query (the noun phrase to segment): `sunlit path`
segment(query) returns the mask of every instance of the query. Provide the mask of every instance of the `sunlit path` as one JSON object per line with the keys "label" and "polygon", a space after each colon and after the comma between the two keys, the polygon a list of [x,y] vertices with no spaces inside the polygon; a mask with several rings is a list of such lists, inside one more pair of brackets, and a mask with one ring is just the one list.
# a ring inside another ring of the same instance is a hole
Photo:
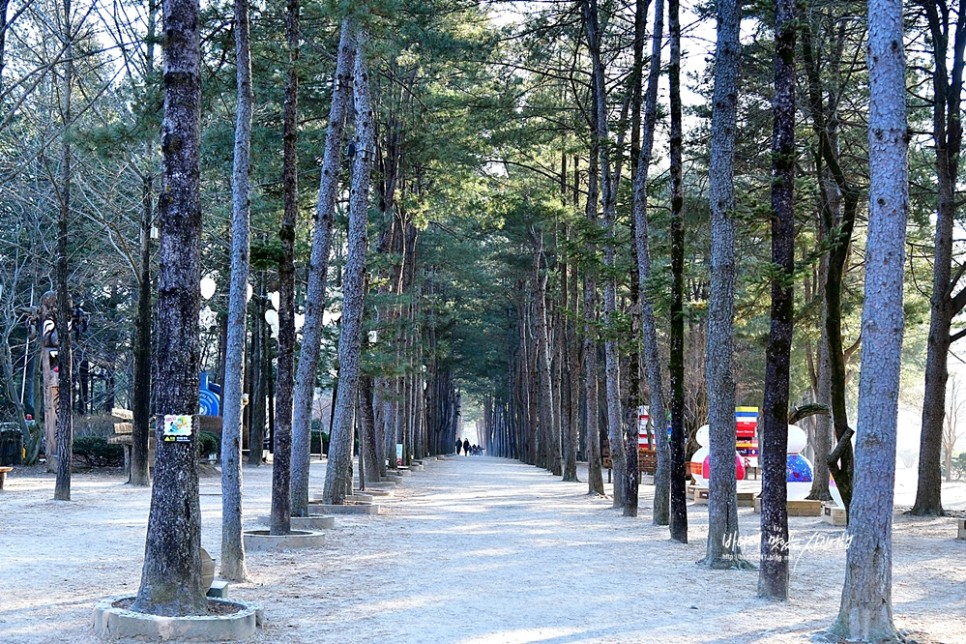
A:
{"label": "sunlit path", "polygon": [[[484,457],[452,457],[428,464],[396,487],[393,496],[378,498],[384,513],[370,517],[339,516],[321,551],[248,554],[252,583],[231,585],[231,596],[264,605],[267,622],[254,641],[295,643],[400,641],[405,642],[719,642],[801,642],[829,623],[838,604],[844,561],[840,529],[807,518],[792,518],[792,601],[779,606],[755,600],[756,573],[712,572],[693,565],[704,553],[706,507],[690,505],[691,545],[670,543],[665,528],[650,525],[650,486],[641,486],[641,516],[631,520],[612,508],[610,499],[586,495],[586,483],[564,483],[545,471],[512,460]],[[149,498],[147,491],[126,487],[118,474],[77,474],[74,503],[49,501],[50,476],[9,478],[0,503],[0,574],[6,589],[0,600],[0,641],[17,643],[96,642],[88,623],[95,600],[137,586]],[[966,597],[946,592],[966,582],[961,545],[948,534],[949,519],[915,523],[896,518],[896,618],[903,629],[957,635],[942,641],[966,641]],[[202,479],[203,546],[219,558],[221,500],[218,479]],[[245,469],[245,518],[249,526],[268,511],[271,469]],[[744,547],[751,558],[757,552],[758,516],[743,507],[739,512]],[[312,496],[321,489],[325,463],[312,463]],[[966,483],[949,490],[961,502]]]}

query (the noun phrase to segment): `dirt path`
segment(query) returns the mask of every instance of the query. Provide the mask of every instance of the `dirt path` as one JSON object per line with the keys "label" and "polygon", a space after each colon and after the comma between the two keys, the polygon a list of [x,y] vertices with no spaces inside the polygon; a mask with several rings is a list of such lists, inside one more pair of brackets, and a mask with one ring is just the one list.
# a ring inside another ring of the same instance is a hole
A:
{"label": "dirt path", "polygon": [[[231,596],[264,605],[267,621],[255,642],[541,642],[557,644],[576,642],[803,642],[829,623],[837,610],[844,566],[843,530],[812,519],[792,518],[792,601],[779,607],[755,599],[756,572],[710,572],[694,565],[704,552],[706,513],[704,506],[691,506],[691,546],[669,542],[666,529],[650,525],[648,486],[642,487],[641,517],[627,520],[605,499],[587,496],[585,483],[563,483],[546,472],[509,460],[473,456],[430,462],[399,486],[394,497],[382,501],[384,514],[374,517],[340,516],[322,551],[248,555],[252,583],[231,585]],[[137,592],[150,492],[126,487],[120,474],[75,474],[72,503],[53,502],[53,478],[21,470],[9,479],[0,500],[0,642],[95,642],[90,623],[93,602],[106,596]],[[899,627],[930,635],[920,641],[966,643],[966,541],[956,541],[951,519],[914,523],[899,517],[895,529],[894,607]],[[202,479],[203,545],[218,560],[221,499],[218,479]],[[245,469],[245,524],[268,514],[271,473],[268,468]],[[744,508],[740,513],[744,549],[752,559],[757,550],[757,515]],[[312,493],[320,491],[325,464],[313,464]]]}

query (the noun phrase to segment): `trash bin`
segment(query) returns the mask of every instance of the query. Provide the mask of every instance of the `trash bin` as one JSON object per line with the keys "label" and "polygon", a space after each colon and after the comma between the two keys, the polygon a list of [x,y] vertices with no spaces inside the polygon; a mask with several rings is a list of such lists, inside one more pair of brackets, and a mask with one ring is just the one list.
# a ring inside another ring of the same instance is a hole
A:
{"label": "trash bin", "polygon": [[8,428],[0,429],[0,466],[22,465],[23,436],[19,428]]}

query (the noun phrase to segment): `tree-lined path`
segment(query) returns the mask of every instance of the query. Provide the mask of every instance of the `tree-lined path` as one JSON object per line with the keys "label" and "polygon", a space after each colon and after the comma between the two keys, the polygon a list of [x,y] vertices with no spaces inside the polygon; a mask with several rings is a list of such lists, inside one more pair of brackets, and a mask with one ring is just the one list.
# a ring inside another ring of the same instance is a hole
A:
{"label": "tree-lined path", "polygon": [[[231,596],[264,605],[267,622],[253,641],[278,643],[399,641],[404,642],[754,642],[805,642],[827,625],[838,605],[845,554],[840,542],[843,531],[810,518],[791,518],[791,601],[778,606],[754,598],[758,573],[709,571],[694,564],[703,555],[707,516],[704,506],[689,506],[692,545],[668,541],[666,530],[650,525],[651,486],[641,486],[640,517],[630,521],[605,498],[586,495],[586,464],[578,466],[579,483],[567,483],[538,468],[507,459],[450,456],[407,478],[383,504],[384,513],[374,517],[339,516],[322,551],[249,554],[252,583],[231,585]],[[143,550],[149,491],[124,485],[122,475],[75,474],[75,501],[67,506],[49,500],[50,475],[35,473],[10,479],[0,503],[0,577],[6,586],[0,600],[0,641],[28,644],[96,642],[89,623],[93,601],[136,586]],[[966,641],[966,595],[949,592],[963,583],[962,545],[947,534],[948,519],[921,522],[897,518],[894,596],[900,628],[944,635],[919,642]],[[221,501],[218,478],[201,479],[202,545],[220,559]],[[270,468],[245,469],[245,527],[270,511]],[[739,515],[743,537],[754,543],[758,516],[741,507]],[[324,480],[325,463],[312,462],[311,493],[316,498]],[[956,510],[966,510],[966,482],[947,491]],[[912,482],[902,498],[911,505]]]}
{"label": "tree-lined path", "polygon": [[[801,638],[828,625],[846,641],[901,641],[900,628],[962,642],[963,565],[946,514],[963,512],[962,402],[955,352],[966,307],[961,116],[966,60],[966,0],[778,1],[774,3],[581,0],[369,0],[334,2],[0,0],[0,466],[46,467],[18,472],[0,516],[10,526],[0,553],[22,587],[0,595],[8,639],[74,640],[84,629],[80,603],[126,591],[139,618],[211,616],[200,578],[202,534],[242,599],[266,602],[270,619],[263,640],[629,641],[778,641]],[[335,506],[400,465],[446,453],[469,432],[493,459],[442,461],[399,494],[384,517],[347,519],[324,556],[246,554],[241,529],[270,512],[273,539],[309,512],[309,491]],[[787,517],[787,480],[806,484],[811,508],[840,496],[849,531]],[[129,443],[132,488],[121,489],[116,474],[73,472],[72,455],[92,456],[119,440]],[[687,463],[701,442],[710,454],[708,510],[687,505]],[[761,516],[737,508],[735,448],[760,477]],[[738,430],[738,407],[757,409],[757,430]],[[208,457],[221,463],[221,481],[197,481]],[[325,467],[309,463],[317,443],[328,446]],[[801,424],[802,444],[791,450],[789,423]],[[654,481],[639,499],[639,468]],[[894,515],[894,505],[909,507],[918,520]],[[652,430],[640,439],[645,410]]]}

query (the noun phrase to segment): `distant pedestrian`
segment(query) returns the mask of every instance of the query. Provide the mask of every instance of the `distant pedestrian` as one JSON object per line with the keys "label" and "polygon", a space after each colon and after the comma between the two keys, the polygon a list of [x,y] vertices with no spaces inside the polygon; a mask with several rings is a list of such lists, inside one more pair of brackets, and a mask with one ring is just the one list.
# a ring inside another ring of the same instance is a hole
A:
{"label": "distant pedestrian", "polygon": [[465,455],[469,456],[471,447],[469,442],[468,439],[464,439],[463,445],[464,453]]}
{"label": "distant pedestrian", "polygon": [[456,444],[456,454],[459,455],[461,450],[462,444],[462,440],[458,438],[457,437]]}

